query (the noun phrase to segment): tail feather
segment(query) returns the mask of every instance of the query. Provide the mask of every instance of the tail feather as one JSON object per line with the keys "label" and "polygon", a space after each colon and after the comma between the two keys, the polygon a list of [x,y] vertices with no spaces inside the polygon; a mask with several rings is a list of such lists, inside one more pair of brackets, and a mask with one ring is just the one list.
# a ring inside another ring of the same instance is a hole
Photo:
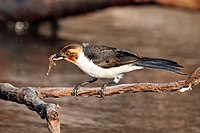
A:
{"label": "tail feather", "polygon": [[172,66],[177,67],[183,67],[183,66],[174,61],[168,60],[166,59],[154,58],[145,57],[141,59],[145,62],[153,63],[157,64],[158,63]]}
{"label": "tail feather", "polygon": [[177,62],[165,59],[153,58],[144,57],[140,59],[142,60],[135,65],[140,66],[141,66],[149,68],[153,68],[162,69],[174,72],[182,75],[187,75],[178,68],[182,68],[184,66],[179,65]]}

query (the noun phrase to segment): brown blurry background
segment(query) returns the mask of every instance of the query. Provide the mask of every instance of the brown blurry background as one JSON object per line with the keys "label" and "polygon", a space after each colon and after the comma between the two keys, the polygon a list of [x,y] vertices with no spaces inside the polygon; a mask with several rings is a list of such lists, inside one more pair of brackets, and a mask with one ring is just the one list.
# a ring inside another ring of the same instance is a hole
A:
{"label": "brown blurry background", "polygon": [[[2,24],[3,30],[0,31],[0,83],[7,82],[19,87],[24,86],[74,86],[75,84],[90,78],[74,65],[66,62],[59,62],[53,69],[50,76],[46,76],[48,65],[48,59],[50,55],[59,51],[62,47],[71,43],[81,43],[85,42],[93,44],[101,44],[128,50],[132,51],[140,55],[144,56],[164,58],[170,59],[178,62],[184,66],[183,70],[190,75],[200,64],[200,54],[199,50],[200,44],[200,14],[198,10],[193,11],[186,9],[180,9],[160,6],[151,4],[153,5],[114,7],[74,16],[70,16],[51,21],[40,22],[33,26],[35,23],[16,21],[8,21],[6,25]],[[200,86],[195,86],[193,90],[182,93],[141,93],[117,95],[100,99],[92,97],[86,98],[78,97],[78,101],[72,97],[68,97],[55,99],[51,98],[46,99],[46,101],[59,104],[62,108],[60,112],[61,124],[61,132],[102,133],[100,132],[133,133],[131,132],[140,133],[200,133]],[[41,119],[36,113],[29,110],[25,106],[7,101],[0,100],[0,133],[20,133],[33,132],[49,133],[45,121]],[[126,74],[120,83],[151,82],[167,82],[185,79],[188,77],[161,70],[144,69]],[[100,86],[108,80],[102,79],[97,82],[88,86]],[[28,25],[26,29],[21,30],[20,25],[24,26]],[[28,27],[38,28],[32,30]]]}

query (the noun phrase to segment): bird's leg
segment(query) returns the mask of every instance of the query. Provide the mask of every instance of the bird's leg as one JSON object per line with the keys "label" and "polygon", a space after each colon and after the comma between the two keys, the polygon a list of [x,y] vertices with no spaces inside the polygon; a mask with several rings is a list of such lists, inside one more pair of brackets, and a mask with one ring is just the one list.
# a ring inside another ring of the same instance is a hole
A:
{"label": "bird's leg", "polygon": [[113,81],[103,84],[103,85],[100,90],[99,93],[102,98],[106,97],[105,96],[105,88],[108,86],[110,86],[114,84],[118,83],[123,76],[123,74],[119,74],[121,75],[116,76]]}
{"label": "bird's leg", "polygon": [[92,83],[98,80],[98,78],[94,78],[91,80],[82,82],[76,85],[72,91],[71,95],[75,97],[76,100],[78,98],[76,98],[78,94],[77,92],[79,88],[84,86],[85,85],[90,84],[88,83]]}
{"label": "bird's leg", "polygon": [[100,95],[103,99],[105,96],[105,88],[108,86],[110,86],[117,83],[114,81],[113,81],[103,84],[99,92]]}

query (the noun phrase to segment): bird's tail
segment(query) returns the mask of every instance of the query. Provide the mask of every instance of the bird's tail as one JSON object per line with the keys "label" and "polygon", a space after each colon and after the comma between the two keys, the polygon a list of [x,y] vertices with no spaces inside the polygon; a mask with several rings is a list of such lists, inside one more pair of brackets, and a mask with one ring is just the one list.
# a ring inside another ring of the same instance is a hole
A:
{"label": "bird's tail", "polygon": [[157,58],[152,58],[145,57],[141,58],[141,60],[135,65],[139,66],[143,66],[144,67],[151,68],[162,69],[170,71],[183,75],[188,75],[186,74],[179,69],[179,68],[183,68],[184,67],[180,65],[176,62],[170,60]]}

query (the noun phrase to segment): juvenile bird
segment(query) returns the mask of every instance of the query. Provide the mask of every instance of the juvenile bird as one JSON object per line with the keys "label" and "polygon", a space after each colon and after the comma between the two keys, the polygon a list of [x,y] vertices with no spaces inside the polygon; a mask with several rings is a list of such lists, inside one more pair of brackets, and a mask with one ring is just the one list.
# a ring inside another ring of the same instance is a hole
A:
{"label": "juvenile bird", "polygon": [[174,72],[179,74],[186,75],[179,68],[183,67],[176,62],[169,60],[165,59],[157,58],[142,57],[132,52],[111,47],[106,46],[92,45],[85,43],[81,44],[71,44],[66,46],[57,54],[53,57],[53,60],[65,60],[70,62],[76,65],[87,74],[94,78],[90,79],[92,80],[82,82],[76,85],[72,92],[72,95],[76,97],[77,95],[77,90],[81,87],[90,83],[96,82],[98,78],[105,78],[114,79],[110,82],[106,82],[108,83],[103,84],[99,92],[102,98],[105,94],[105,90],[106,86],[110,86],[114,84],[118,83],[125,73],[140,69],[147,68],[151,68],[162,69]]}

